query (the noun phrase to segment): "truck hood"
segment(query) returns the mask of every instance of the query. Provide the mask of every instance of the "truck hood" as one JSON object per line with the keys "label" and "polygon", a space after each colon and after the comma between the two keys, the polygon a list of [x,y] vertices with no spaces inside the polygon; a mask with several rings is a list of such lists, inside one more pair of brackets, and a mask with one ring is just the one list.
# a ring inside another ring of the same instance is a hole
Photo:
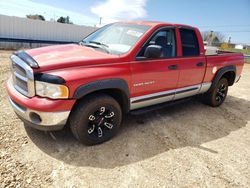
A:
{"label": "truck hood", "polygon": [[37,62],[40,68],[39,71],[44,71],[71,67],[78,66],[83,66],[96,64],[111,63],[116,62],[119,57],[119,56],[112,55],[101,52],[89,47],[85,47],[80,45],[74,44],[70,44],[68,45],[57,45],[46,47],[39,48],[28,50],[25,52],[28,54]]}

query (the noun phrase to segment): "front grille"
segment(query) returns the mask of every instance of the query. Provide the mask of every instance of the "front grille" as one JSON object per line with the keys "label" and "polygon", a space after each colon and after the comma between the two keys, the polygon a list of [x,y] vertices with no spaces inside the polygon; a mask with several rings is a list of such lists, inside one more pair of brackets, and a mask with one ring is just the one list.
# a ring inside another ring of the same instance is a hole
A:
{"label": "front grille", "polygon": [[12,67],[14,71],[15,72],[20,75],[24,77],[26,77],[26,72],[24,68],[13,62],[12,63]]}
{"label": "front grille", "polygon": [[30,97],[34,96],[35,93],[34,88],[34,77],[32,68],[25,62],[17,56],[16,55],[12,55],[11,58],[11,68],[12,72],[13,84],[16,90],[24,95],[28,97]]}
{"label": "front grille", "polygon": [[25,91],[28,92],[28,85],[26,81],[22,80],[17,77],[15,79],[15,84],[21,88]]}

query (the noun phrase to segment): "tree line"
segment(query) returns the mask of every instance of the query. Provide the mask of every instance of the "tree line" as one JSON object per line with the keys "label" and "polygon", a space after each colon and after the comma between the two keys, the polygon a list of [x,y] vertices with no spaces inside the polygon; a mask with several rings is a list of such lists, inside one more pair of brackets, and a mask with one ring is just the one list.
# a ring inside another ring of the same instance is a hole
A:
{"label": "tree line", "polygon": [[[73,24],[73,22],[71,21],[69,16],[64,17],[63,16],[59,17],[56,21],[56,22],[61,23],[69,24]],[[46,21],[43,15],[35,14],[32,15],[31,13],[30,15],[26,15],[27,18],[30,19],[37,20]]]}

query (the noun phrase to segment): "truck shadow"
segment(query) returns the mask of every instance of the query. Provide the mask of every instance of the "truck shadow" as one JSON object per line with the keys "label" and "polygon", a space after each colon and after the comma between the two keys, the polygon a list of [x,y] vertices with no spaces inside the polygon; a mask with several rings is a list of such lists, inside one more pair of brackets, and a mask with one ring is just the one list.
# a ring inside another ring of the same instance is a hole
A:
{"label": "truck shadow", "polygon": [[135,116],[129,115],[125,118],[122,129],[118,135],[110,141],[100,145],[88,147],[80,144],[74,139],[69,130],[65,130],[51,134],[42,132],[26,127],[26,132],[35,145],[47,154],[54,158],[62,161],[68,164],[76,166],[86,166],[102,168],[113,168],[118,166],[122,166],[141,161],[178,148],[190,146],[199,148],[215,154],[219,152],[201,145],[207,142],[222,138],[239,129],[245,126],[250,119],[250,101],[238,98],[229,95],[224,104],[218,108],[213,108],[205,105],[195,100],[186,102],[182,104],[140,115]]}

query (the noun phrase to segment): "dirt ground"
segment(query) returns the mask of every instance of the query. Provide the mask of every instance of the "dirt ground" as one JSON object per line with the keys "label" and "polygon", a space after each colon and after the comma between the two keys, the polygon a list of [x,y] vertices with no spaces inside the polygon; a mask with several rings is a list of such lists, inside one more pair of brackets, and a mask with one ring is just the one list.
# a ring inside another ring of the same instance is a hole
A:
{"label": "dirt ground", "polygon": [[111,187],[221,187],[250,187],[250,65],[246,64],[240,82],[229,89],[229,94],[224,104],[218,108],[212,108],[202,104],[198,101],[193,100],[168,108],[137,116],[128,115],[118,136],[106,143],[97,146],[89,147],[79,144],[67,129],[63,131],[53,134],[42,132],[29,128],[25,128],[22,123],[16,116],[8,103],[4,83],[9,75],[9,58],[10,52],[0,51],[0,133],[0,187]]}

